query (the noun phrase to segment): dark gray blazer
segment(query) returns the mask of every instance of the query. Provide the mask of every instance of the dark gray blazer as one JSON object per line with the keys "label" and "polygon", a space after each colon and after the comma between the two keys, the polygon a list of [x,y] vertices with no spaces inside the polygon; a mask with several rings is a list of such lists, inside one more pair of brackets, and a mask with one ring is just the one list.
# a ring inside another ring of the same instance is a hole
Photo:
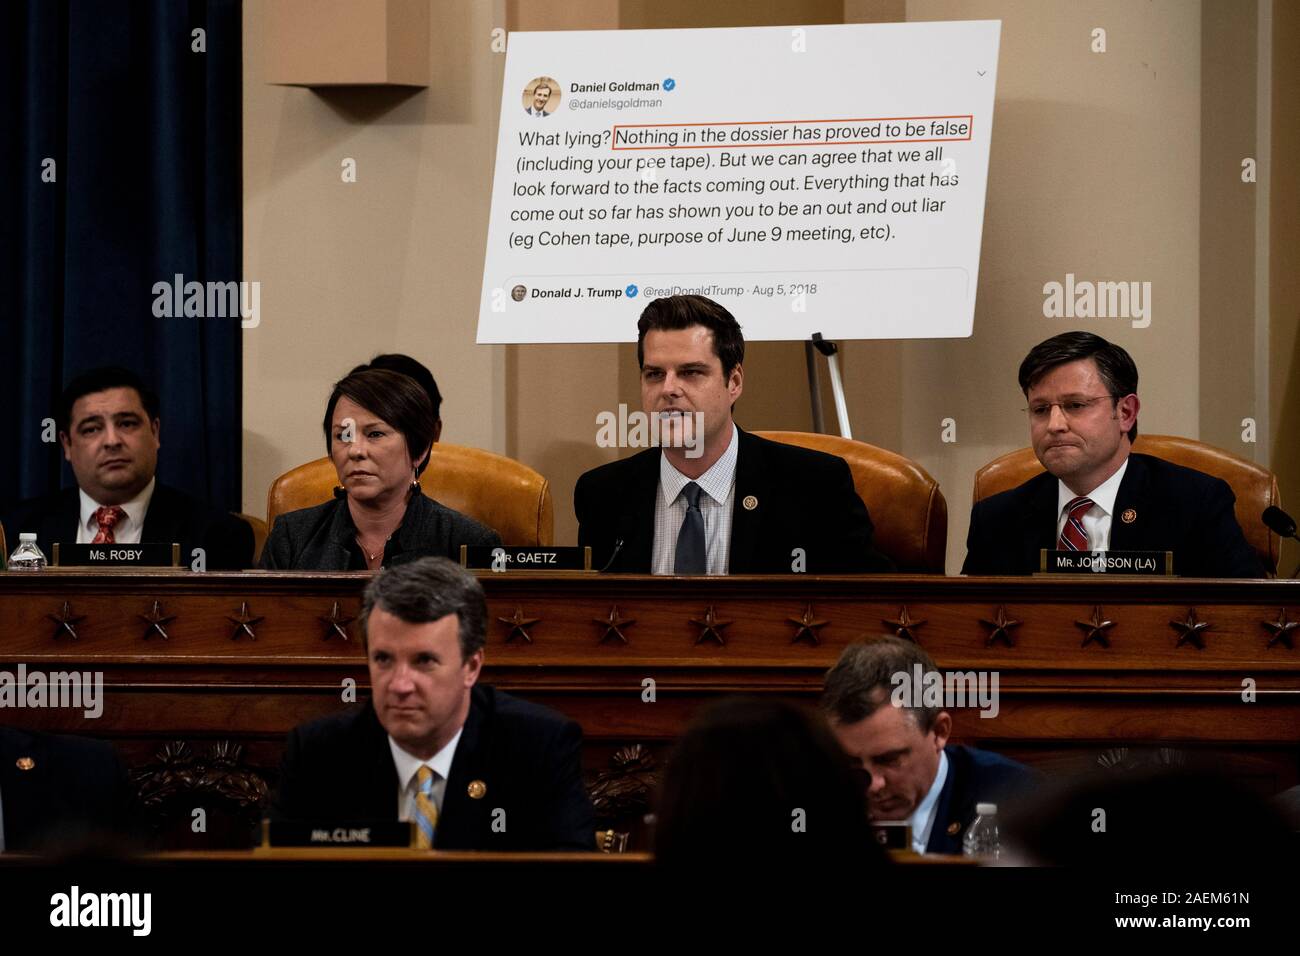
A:
{"label": "dark gray blazer", "polygon": [[[344,495],[338,489],[334,500],[320,505],[287,513],[277,518],[263,549],[259,567],[269,570],[310,570],[333,571],[366,570],[365,560],[355,539],[356,531]],[[494,530],[423,495],[417,488],[410,500],[401,525],[386,545],[382,565],[386,567],[428,556],[441,556],[459,561],[461,545],[497,547],[502,541]]]}

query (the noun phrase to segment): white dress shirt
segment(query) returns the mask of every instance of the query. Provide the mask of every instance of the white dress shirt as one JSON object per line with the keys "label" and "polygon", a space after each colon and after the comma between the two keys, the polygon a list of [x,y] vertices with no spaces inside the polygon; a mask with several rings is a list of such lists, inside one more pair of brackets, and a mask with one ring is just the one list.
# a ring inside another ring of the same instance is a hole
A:
{"label": "white dress shirt", "polygon": [[660,474],[655,506],[655,528],[651,564],[652,574],[673,575],[677,542],[689,506],[682,490],[692,480],[701,487],[700,508],[703,517],[706,548],[706,573],[710,575],[728,574],[738,446],[735,427],[733,422],[728,446],[719,459],[699,478],[693,479],[684,475],[672,465],[666,454],[660,453]]}
{"label": "white dress shirt", "polygon": [[[130,544],[140,543],[146,514],[155,486],[155,479],[151,479],[145,488],[134,498],[120,505],[126,515],[113,529],[115,543]],[[95,501],[83,490],[79,489],[80,509],[80,523],[78,527],[76,544],[91,544],[99,531],[99,527],[94,516],[101,504]]]}
{"label": "white dress shirt", "polygon": [[398,819],[402,822],[409,822],[415,818],[415,801],[418,790],[417,774],[421,766],[429,766],[435,774],[432,786],[432,799],[441,815],[444,795],[456,748],[463,731],[463,726],[444,747],[430,759],[424,761],[404,750],[389,735],[388,740],[399,780],[398,800]]}
{"label": "white dress shirt", "polygon": [[[1081,497],[1089,497],[1094,505],[1082,516],[1082,524],[1087,535],[1089,551],[1108,551],[1116,496],[1128,463],[1127,457],[1113,475],[1092,491]],[[1078,496],[1058,479],[1058,501],[1057,544],[1068,519],[1067,504]]]}
{"label": "white dress shirt", "polygon": [[913,850],[919,854],[925,853],[933,825],[938,799],[942,791],[948,771],[947,753],[941,750],[939,766],[931,786],[925,797],[909,817],[908,822],[911,829]]}

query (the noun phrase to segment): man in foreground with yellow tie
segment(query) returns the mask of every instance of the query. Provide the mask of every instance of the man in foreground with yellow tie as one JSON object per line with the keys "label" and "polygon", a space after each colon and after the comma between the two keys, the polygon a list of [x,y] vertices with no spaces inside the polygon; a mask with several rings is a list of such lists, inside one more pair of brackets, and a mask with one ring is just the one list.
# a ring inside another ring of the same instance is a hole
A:
{"label": "man in foreground with yellow tie", "polygon": [[486,633],[486,601],[477,579],[447,559],[430,557],[391,568],[378,574],[365,591],[360,615],[373,696],[368,703],[297,727],[289,736],[272,818],[316,822],[400,820],[415,822],[417,845],[423,848],[501,850],[594,850],[595,828],[592,808],[581,779],[581,732],[578,724],[543,706],[527,703],[479,683]]}

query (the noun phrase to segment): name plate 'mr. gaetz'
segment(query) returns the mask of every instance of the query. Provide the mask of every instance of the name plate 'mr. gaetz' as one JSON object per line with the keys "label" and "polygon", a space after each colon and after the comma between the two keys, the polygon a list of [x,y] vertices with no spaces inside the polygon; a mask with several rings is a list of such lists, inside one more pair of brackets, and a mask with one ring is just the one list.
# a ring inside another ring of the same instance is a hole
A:
{"label": "name plate 'mr. gaetz'", "polygon": [[461,545],[461,563],[465,568],[498,571],[533,571],[544,570],[591,571],[590,547],[516,546],[491,547]]}
{"label": "name plate 'mr. gaetz'", "polygon": [[1052,550],[1042,549],[1040,563],[1040,573],[1055,574],[1076,574],[1099,573],[1126,575],[1147,575],[1170,576],[1174,575],[1172,551],[1130,551],[1126,550],[1086,551]]}

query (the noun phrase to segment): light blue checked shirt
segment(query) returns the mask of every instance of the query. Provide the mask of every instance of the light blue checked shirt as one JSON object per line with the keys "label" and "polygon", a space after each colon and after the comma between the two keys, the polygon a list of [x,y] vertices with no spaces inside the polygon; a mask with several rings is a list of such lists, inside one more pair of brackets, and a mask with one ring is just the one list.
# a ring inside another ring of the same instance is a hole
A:
{"label": "light blue checked shirt", "polygon": [[729,445],[720,458],[699,478],[691,479],[677,470],[664,454],[660,454],[660,473],[655,512],[655,529],[652,553],[652,574],[673,575],[677,542],[688,508],[686,499],[682,492],[686,484],[694,480],[701,488],[700,506],[705,528],[707,575],[724,575],[728,573],[738,447],[736,428],[733,422]]}

